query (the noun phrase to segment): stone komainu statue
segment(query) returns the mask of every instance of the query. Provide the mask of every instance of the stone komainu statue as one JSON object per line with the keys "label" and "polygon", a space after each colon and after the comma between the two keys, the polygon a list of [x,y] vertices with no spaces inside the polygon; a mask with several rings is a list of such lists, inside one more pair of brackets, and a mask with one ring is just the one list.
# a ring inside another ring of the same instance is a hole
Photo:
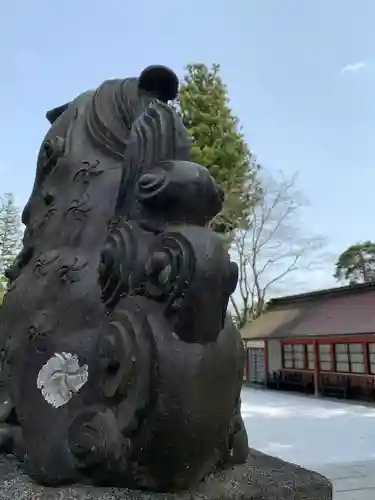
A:
{"label": "stone komainu statue", "polygon": [[217,468],[246,461],[248,451],[246,433],[240,413],[240,393],[245,355],[240,337],[226,313],[228,300],[237,283],[237,266],[232,263],[218,236],[206,226],[221,209],[223,195],[205,168],[190,162],[188,135],[177,113],[166,103],[177,96],[178,80],[172,71],[163,67],[149,67],[137,78],[106,81],[96,90],[82,94],[72,102],[46,113],[51,126],[39,152],[34,188],[22,216],[26,228],[22,250],[8,274],[11,284],[2,309],[0,335],[2,391],[1,422],[1,444],[4,451],[18,453],[31,477],[44,484],[56,485],[80,481],[168,492],[191,487]]}

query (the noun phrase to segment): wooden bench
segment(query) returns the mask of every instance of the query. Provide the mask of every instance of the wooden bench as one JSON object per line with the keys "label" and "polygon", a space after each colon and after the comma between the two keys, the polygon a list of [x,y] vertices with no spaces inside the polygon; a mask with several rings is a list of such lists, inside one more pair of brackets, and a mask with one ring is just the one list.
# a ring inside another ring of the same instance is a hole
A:
{"label": "wooden bench", "polygon": [[320,387],[321,392],[322,396],[329,396],[342,398],[346,400],[348,396],[348,392],[350,388],[350,379],[347,377],[340,377],[336,382],[332,382],[328,377],[323,377]]}
{"label": "wooden bench", "polygon": [[313,375],[304,379],[300,373],[296,373],[284,374],[280,371],[275,372],[267,379],[267,388],[273,389],[284,390],[298,391],[306,393],[314,393],[314,386]]}
{"label": "wooden bench", "polygon": [[283,380],[281,371],[273,372],[271,377],[268,378],[267,383],[267,388],[274,389],[281,389],[281,387]]}
{"label": "wooden bench", "polygon": [[373,379],[369,379],[366,383],[365,394],[366,399],[370,402],[374,402],[375,400],[375,392],[374,381]]}
{"label": "wooden bench", "polygon": [[304,383],[300,374],[289,374],[291,375],[286,375],[283,381],[283,384],[286,390],[295,390],[299,391],[304,392],[306,388]]}

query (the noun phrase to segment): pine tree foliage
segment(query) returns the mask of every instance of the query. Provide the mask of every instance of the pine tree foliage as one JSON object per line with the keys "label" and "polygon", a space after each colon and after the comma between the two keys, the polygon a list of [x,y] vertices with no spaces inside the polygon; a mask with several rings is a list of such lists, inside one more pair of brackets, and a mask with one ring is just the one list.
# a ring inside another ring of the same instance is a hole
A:
{"label": "pine tree foliage", "polygon": [[358,243],[350,246],[340,255],[336,263],[334,277],[338,280],[343,280],[348,281],[353,284],[371,282],[375,281],[375,242],[367,241],[362,243]]}
{"label": "pine tree foliage", "polygon": [[258,190],[256,175],[259,168],[249,149],[239,126],[238,118],[234,115],[230,106],[227,89],[220,76],[220,66],[214,63],[210,69],[205,64],[189,64],[186,69],[186,74],[182,82],[177,106],[192,140],[191,150],[194,161],[207,167],[210,173],[218,183],[225,193],[225,200],[222,212],[214,222],[214,229],[224,233],[229,233],[246,223],[249,208],[254,203]]}
{"label": "pine tree foliage", "polygon": [[11,266],[19,251],[21,246],[22,228],[21,230],[20,212],[14,201],[14,196],[10,193],[5,193],[0,199],[0,275],[4,275],[4,271],[10,266]]}

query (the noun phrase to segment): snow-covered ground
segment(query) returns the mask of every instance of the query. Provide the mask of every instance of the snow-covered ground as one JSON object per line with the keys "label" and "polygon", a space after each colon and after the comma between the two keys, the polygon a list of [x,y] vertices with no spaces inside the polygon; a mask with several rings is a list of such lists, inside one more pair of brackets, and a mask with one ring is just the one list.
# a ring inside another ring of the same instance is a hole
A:
{"label": "snow-covered ground", "polygon": [[268,390],[244,388],[242,394],[242,413],[248,433],[250,446],[259,450],[306,467],[312,468],[316,465],[333,464],[347,464],[375,459],[375,407],[301,396]]}

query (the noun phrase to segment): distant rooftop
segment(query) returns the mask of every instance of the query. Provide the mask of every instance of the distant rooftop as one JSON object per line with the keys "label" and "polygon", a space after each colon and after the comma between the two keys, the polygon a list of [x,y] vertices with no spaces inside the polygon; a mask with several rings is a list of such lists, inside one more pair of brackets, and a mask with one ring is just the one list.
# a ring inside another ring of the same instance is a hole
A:
{"label": "distant rooftop", "polygon": [[375,283],[350,285],[272,299],[268,302],[266,311],[258,318],[244,326],[241,331],[242,338],[248,340],[258,340],[274,338],[286,338],[357,335],[362,334],[375,334]]}
{"label": "distant rooftop", "polygon": [[348,294],[351,294],[375,288],[375,282],[365,283],[353,284],[325,289],[318,290],[291,295],[274,298],[268,302],[268,306],[270,307],[287,303],[295,302],[300,301],[304,301],[310,299],[326,297],[331,296],[340,296]]}

